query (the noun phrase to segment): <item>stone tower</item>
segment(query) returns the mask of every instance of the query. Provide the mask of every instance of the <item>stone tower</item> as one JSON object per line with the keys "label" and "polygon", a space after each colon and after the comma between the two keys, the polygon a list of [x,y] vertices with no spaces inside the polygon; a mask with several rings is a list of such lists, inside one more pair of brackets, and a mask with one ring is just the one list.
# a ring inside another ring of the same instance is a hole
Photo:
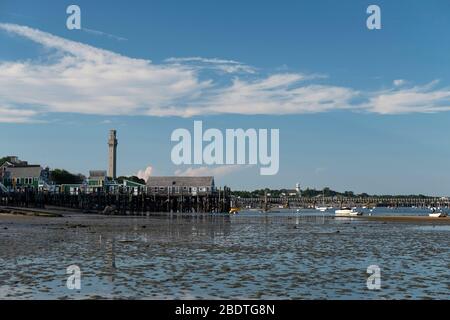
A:
{"label": "stone tower", "polygon": [[116,130],[110,130],[109,135],[108,143],[109,149],[109,159],[108,172],[108,176],[114,179],[116,179],[116,172],[117,152],[117,146],[118,142],[116,136]]}

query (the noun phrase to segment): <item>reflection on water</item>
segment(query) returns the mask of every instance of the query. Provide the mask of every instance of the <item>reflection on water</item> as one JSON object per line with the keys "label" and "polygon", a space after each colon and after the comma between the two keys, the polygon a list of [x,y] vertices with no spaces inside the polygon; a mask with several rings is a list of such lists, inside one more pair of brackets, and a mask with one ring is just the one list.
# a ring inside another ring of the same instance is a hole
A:
{"label": "reflection on water", "polygon": [[[430,298],[441,299],[450,297],[449,269],[448,226],[421,226],[410,223],[388,223],[348,219],[337,220],[324,213],[305,214],[295,213],[262,214],[252,212],[231,216],[227,215],[160,218],[150,217],[136,218],[75,215],[58,219],[44,218],[0,218],[0,298],[40,298],[44,299],[121,298],[151,299],[164,298],[191,299],[211,298],[300,299],[320,298],[337,299]],[[66,289],[66,266],[77,264],[82,270],[82,289],[73,291]],[[368,266],[375,264],[381,268],[382,288],[378,291],[369,291],[366,286]]]}

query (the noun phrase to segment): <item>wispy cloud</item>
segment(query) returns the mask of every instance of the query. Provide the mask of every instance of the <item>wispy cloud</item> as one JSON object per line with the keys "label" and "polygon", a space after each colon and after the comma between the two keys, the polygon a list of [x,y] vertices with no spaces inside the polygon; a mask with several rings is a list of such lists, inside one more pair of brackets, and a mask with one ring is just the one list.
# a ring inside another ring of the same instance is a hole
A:
{"label": "wispy cloud", "polygon": [[314,80],[322,80],[323,76],[282,71],[267,75],[252,67],[236,61],[213,58],[190,57],[186,58],[170,58],[157,65],[150,60],[136,59],[63,38],[21,25],[0,23],[0,29],[12,35],[24,37],[48,49],[54,53],[34,60],[18,61],[0,61],[0,105],[7,106],[2,108],[1,122],[24,122],[33,120],[44,114],[65,112],[111,116],[115,115],[186,116],[229,113],[250,115],[261,114],[272,115],[315,113],[336,110],[361,110],[384,114],[415,112],[431,112],[446,111],[450,109],[450,89],[437,87],[437,83],[407,88],[403,80],[394,82],[392,89],[376,92],[363,92],[347,87],[323,84]]}
{"label": "wispy cloud", "polygon": [[99,36],[105,36],[105,37],[119,41],[126,41],[129,39],[122,37],[118,36],[101,31],[87,28],[83,27],[81,30],[88,33]]}
{"label": "wispy cloud", "polygon": [[236,61],[213,58],[192,57],[176,58],[172,57],[165,60],[167,63],[183,65],[188,65],[202,69],[207,68],[221,71],[225,73],[247,73],[252,74],[256,73],[257,69],[251,66]]}
{"label": "wispy cloud", "polygon": [[399,114],[419,112],[420,113],[433,113],[437,112],[450,111],[450,88],[436,88],[438,81],[434,81],[425,85],[406,88],[386,90],[374,93],[369,100],[369,102],[366,106],[369,111],[381,114]]}
{"label": "wispy cloud", "polygon": [[37,120],[33,120],[33,119],[37,114],[37,112],[32,110],[22,109],[13,108],[0,105],[0,123],[28,123],[37,122]]}
{"label": "wispy cloud", "polygon": [[209,176],[222,177],[241,170],[252,166],[246,165],[224,165],[222,166],[214,166],[190,167],[186,169],[182,170],[176,170],[175,173],[176,176]]}

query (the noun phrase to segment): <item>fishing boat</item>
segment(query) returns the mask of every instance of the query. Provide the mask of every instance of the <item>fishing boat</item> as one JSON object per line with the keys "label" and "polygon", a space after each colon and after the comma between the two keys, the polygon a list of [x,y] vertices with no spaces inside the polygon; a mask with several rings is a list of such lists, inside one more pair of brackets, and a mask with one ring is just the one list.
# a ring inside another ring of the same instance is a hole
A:
{"label": "fishing boat", "polygon": [[344,207],[340,209],[335,211],[335,215],[338,216],[358,216],[362,215],[362,212],[357,211],[355,208],[352,208]]}
{"label": "fishing boat", "polygon": [[229,214],[238,214],[240,210],[240,209],[236,207],[232,207],[229,212]]}

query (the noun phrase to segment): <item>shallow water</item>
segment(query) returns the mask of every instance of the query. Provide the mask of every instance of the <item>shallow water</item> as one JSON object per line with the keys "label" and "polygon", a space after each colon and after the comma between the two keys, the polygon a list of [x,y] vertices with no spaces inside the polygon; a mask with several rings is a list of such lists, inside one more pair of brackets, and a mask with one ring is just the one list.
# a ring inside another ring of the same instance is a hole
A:
{"label": "shallow water", "polygon": [[[450,267],[449,232],[445,227],[412,223],[391,223],[353,219],[335,219],[323,214],[308,215],[284,212],[280,214],[243,213],[235,216],[161,217],[115,217],[72,215],[61,218],[0,217],[0,298],[28,299],[32,298],[49,299],[119,298],[142,299],[174,298],[179,299],[239,299],[243,298],[260,299],[448,299],[450,295]],[[82,269],[81,290],[68,290],[66,284],[67,278],[66,267],[76,265]],[[367,267],[371,265],[378,265],[381,270],[381,290],[368,290],[366,283],[368,276]]]}

